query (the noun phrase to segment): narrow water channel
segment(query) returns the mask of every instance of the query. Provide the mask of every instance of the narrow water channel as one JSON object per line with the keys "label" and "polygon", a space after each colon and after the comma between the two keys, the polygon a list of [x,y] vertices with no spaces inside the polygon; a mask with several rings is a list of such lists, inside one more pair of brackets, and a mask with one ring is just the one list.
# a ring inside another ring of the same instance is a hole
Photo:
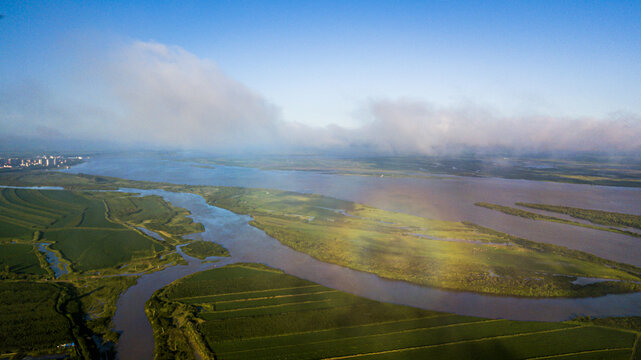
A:
{"label": "narrow water channel", "polygon": [[260,230],[248,225],[250,217],[236,214],[207,204],[203,198],[195,194],[175,193],[158,190],[147,190],[123,189],[123,191],[139,192],[145,195],[159,195],[174,205],[188,209],[195,221],[202,223],[205,227],[205,232],[188,236],[219,243],[229,249],[232,256],[214,264],[203,264],[195,258],[185,257],[190,265],[172,267],[162,271],[142,276],[137,283],[120,297],[114,321],[116,330],[122,332],[117,348],[119,359],[151,359],[153,355],[153,336],[150,325],[144,313],[144,304],[154,292],[175,280],[199,271],[236,262],[257,262],[281,269],[290,274],[333,288],[376,300],[465,315],[519,320],[562,321],[578,315],[607,316],[641,315],[641,293],[602,296],[596,298],[566,299],[562,298],[540,299],[490,296],[466,292],[455,292],[417,286],[404,282],[383,279],[375,275],[321,262],[305,254],[297,252],[283,245]]}
{"label": "narrow water channel", "polygon": [[50,250],[48,247],[51,243],[38,243],[38,250],[46,255],[45,257],[51,269],[54,273],[54,277],[58,278],[63,275],[69,274],[68,264],[61,262],[57,254]]}

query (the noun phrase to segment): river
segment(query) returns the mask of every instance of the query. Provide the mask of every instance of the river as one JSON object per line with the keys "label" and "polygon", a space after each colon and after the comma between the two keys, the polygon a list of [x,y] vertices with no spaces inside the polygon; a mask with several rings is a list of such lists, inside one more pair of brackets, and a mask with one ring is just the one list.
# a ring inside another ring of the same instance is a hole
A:
{"label": "river", "polygon": [[486,202],[512,206],[517,202],[534,202],[621,212],[641,215],[641,188],[610,187],[509,179],[460,177],[450,176],[432,179],[337,175],[306,171],[280,171],[224,166],[204,167],[200,164],[165,159],[152,156],[139,157],[105,157],[95,158],[72,168],[68,172],[111,176],[135,180],[166,182],[179,184],[235,186],[269,188],[319,194],[362,203],[387,210],[408,213],[424,217],[454,221],[468,221],[537,242],[552,243],[587,252],[609,259],[641,266],[641,242],[639,238],[608,232],[558,223],[526,219],[475,206],[474,202]]}
{"label": "river", "polygon": [[596,298],[570,299],[536,299],[490,296],[467,292],[448,291],[418,286],[405,282],[382,279],[378,276],[319,261],[305,254],[295,251],[248,224],[250,217],[233,213],[210,205],[199,195],[167,192],[160,190],[140,190],[126,189],[148,195],[158,195],[175,205],[190,210],[195,221],[200,222],[205,226],[205,232],[191,235],[190,238],[217,242],[228,248],[232,256],[214,264],[203,264],[199,260],[185,256],[190,265],[172,267],[159,272],[145,275],[119,299],[114,322],[116,330],[122,333],[117,349],[120,359],[151,359],[153,354],[153,333],[144,312],[144,304],[155,291],[178,279],[198,271],[237,262],[257,262],[281,269],[290,274],[333,288],[376,300],[465,315],[522,320],[561,321],[579,315],[602,316],[627,315],[641,315],[641,293],[605,296]]}
{"label": "river", "polygon": [[[336,175],[296,171],[265,171],[256,169],[221,166],[212,168],[182,161],[175,161],[154,157],[125,158],[119,157],[96,158],[73,168],[69,172],[112,176],[130,179],[188,184],[237,186],[270,188],[315,193],[363,203],[393,211],[399,211],[438,219],[470,221],[532,240],[558,244],[585,251],[610,259],[641,266],[641,241],[633,237],[563,224],[529,220],[473,206],[474,202],[485,201],[509,206],[517,202],[537,202],[641,214],[641,189],[608,187],[488,178],[443,177],[438,179],[386,178]],[[144,312],[144,304],[153,292],[177,279],[198,271],[239,261],[264,263],[299,277],[371,299],[466,315],[521,320],[560,321],[579,315],[602,316],[641,315],[641,293],[578,299],[536,299],[490,296],[466,292],[453,292],[417,286],[405,282],[382,279],[375,275],[321,262],[287,247],[247,223],[251,218],[208,205],[201,196],[156,190],[136,191],[141,193],[160,195],[173,204],[190,210],[195,221],[203,223],[206,232],[190,236],[217,242],[229,249],[232,256],[215,264],[206,264],[188,257],[189,265],[172,267],[156,273],[145,275],[119,299],[114,324],[122,336],[117,347],[120,359],[151,359],[153,352],[153,336]]]}

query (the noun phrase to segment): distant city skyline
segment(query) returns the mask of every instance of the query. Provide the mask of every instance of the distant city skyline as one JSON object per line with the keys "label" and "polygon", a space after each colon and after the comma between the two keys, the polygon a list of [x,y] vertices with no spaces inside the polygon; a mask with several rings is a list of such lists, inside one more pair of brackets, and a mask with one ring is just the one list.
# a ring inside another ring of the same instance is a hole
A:
{"label": "distant city skyline", "polygon": [[321,151],[362,149],[387,153],[429,153],[466,148],[513,148],[527,151],[641,151],[641,1],[587,2],[583,1],[397,2],[370,1],[314,2],[258,1],[157,3],[153,2],[40,2],[5,1],[0,8],[0,108],[0,122],[5,136],[81,140],[152,147],[189,148],[217,151],[286,151],[305,148]]}

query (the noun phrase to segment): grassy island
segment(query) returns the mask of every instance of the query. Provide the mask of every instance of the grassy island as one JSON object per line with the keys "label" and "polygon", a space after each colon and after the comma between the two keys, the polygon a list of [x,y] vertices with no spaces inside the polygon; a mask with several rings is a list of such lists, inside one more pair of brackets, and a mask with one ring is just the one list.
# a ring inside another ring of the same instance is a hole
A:
{"label": "grassy island", "polygon": [[[360,204],[317,195],[273,190],[226,187],[185,186],[181,190],[202,195],[210,204],[253,217],[251,224],[293,249],[306,253],[320,260],[376,274],[383,277],[446,289],[472,291],[490,294],[543,297],[563,296],[568,297],[592,296],[614,293],[641,291],[641,287],[638,283],[641,269],[559,246],[528,241],[472,224],[428,219],[406,214],[387,211]],[[583,286],[572,284],[577,276],[611,279],[613,280]]]}
{"label": "grassy island", "polygon": [[[641,226],[641,216],[616,213],[607,213],[610,217],[601,217],[595,214],[596,210],[590,210],[535,204],[516,203],[516,205],[528,207],[541,210],[552,211],[569,215],[578,218],[589,220],[594,223],[617,226],[630,223],[635,224],[635,220],[639,222],[636,227]],[[569,225],[589,228],[597,230],[613,232],[636,237],[641,237],[641,233],[634,232],[616,228],[583,223],[528,211],[517,208],[483,202],[479,202],[474,205],[505,213],[509,215],[517,216],[533,220],[556,222]],[[582,213],[572,211],[566,209],[572,209],[584,211]],[[606,213],[600,211],[597,213]],[[610,221],[604,219],[611,219]]]}
{"label": "grassy island", "polygon": [[201,241],[194,241],[186,245],[181,248],[187,255],[200,259],[204,259],[208,257],[215,256],[230,256],[228,250],[219,244],[212,242],[199,240]]}

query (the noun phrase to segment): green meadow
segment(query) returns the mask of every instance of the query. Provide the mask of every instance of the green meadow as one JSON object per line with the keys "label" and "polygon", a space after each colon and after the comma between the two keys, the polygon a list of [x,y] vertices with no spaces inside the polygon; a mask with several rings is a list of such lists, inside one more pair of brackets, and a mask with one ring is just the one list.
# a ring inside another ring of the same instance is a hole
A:
{"label": "green meadow", "polygon": [[[20,189],[2,188],[0,192],[0,280],[0,354],[20,358],[27,354],[40,355],[51,353],[64,353],[74,358],[96,358],[98,353],[94,343],[82,340],[91,335],[98,335],[102,342],[117,342],[118,334],[113,331],[112,318],[115,312],[117,298],[137,281],[137,276],[112,276],[124,274],[158,270],[183,260],[175,251],[175,244],[184,243],[182,235],[203,230],[201,225],[192,221],[187,210],[175,207],[156,196],[146,197],[116,192]],[[49,243],[48,247],[72,272],[53,282],[53,274],[43,254],[38,249],[38,243]],[[157,240],[138,230],[139,226],[162,234],[164,241]],[[77,345],[70,349],[61,349],[56,346],[74,341]],[[15,279],[31,280],[16,283]]]}
{"label": "green meadow", "polygon": [[43,275],[47,274],[46,270],[41,267],[41,263],[37,253],[38,251],[34,245],[28,244],[8,243],[10,244],[0,244],[0,264],[5,268],[1,268],[0,270],[5,276],[11,273],[20,274]]}
{"label": "green meadow", "polygon": [[[4,354],[12,354],[18,356],[28,354],[64,353],[76,357],[82,353],[83,344],[79,343],[81,327],[77,322],[80,315],[77,301],[73,299],[67,286],[57,284],[19,281],[2,281],[0,285],[0,357]],[[64,344],[74,342],[76,346],[68,350],[59,350],[58,345]]]}
{"label": "green meadow", "polygon": [[129,224],[133,226],[141,226],[160,234],[167,240],[176,243],[182,242],[182,236],[193,233],[203,232],[204,228],[202,224],[196,223],[189,217],[190,213],[185,209],[175,207],[158,196],[147,196],[141,197],[131,196],[121,197],[109,197],[105,201],[110,217],[115,220]]}
{"label": "green meadow", "polygon": [[195,274],[177,281],[157,292],[147,303],[147,313],[151,321],[156,342],[155,359],[194,359],[194,350],[203,359],[376,359],[469,358],[492,359],[565,358],[595,358],[630,359],[638,345],[639,330],[584,322],[553,323],[498,320],[448,314],[369,300],[315,284],[258,264],[236,264]]}
{"label": "green meadow", "polygon": [[204,259],[208,257],[215,256],[230,256],[228,250],[219,244],[212,242],[208,241],[198,240],[199,241],[194,241],[182,247],[183,252],[188,255],[200,259]]}
{"label": "green meadow", "polygon": [[[202,231],[203,227],[191,219],[187,210],[175,207],[157,196],[144,197],[116,192],[101,192],[19,189],[4,188],[0,190],[0,230],[0,241],[5,241],[3,255],[0,255],[0,265],[19,273],[44,274],[35,252],[30,250],[37,241],[51,243],[50,247],[78,273],[100,270],[119,271],[117,269],[137,271],[148,269],[160,265],[159,257],[173,251],[174,244],[183,242],[182,235]],[[166,241],[158,241],[137,230],[138,226],[161,233]],[[9,256],[10,251],[17,256]]]}

